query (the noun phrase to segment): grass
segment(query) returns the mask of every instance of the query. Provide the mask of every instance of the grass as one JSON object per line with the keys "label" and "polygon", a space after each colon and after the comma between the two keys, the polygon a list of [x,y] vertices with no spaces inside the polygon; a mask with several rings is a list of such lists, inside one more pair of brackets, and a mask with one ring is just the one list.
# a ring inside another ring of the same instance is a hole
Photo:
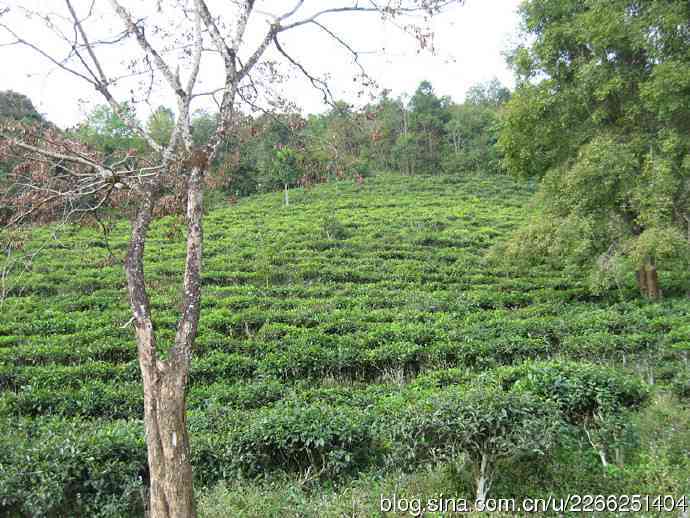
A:
{"label": "grass", "polygon": [[[205,217],[204,299],[188,398],[193,457],[203,516],[376,516],[379,495],[397,490],[408,495],[440,494],[472,498],[471,482],[460,460],[411,459],[407,464],[393,454],[397,446],[382,439],[395,436],[395,416],[429,393],[473,379],[478,373],[531,360],[563,359],[604,364],[653,384],[652,404],[631,416],[624,465],[602,470],[595,452],[577,432],[567,433],[550,456],[521,458],[504,464],[492,492],[497,497],[578,493],[689,493],[690,464],[687,402],[668,394],[687,377],[690,301],[680,296],[653,303],[638,300],[632,277],[623,289],[593,297],[582,278],[544,267],[517,272],[489,259],[488,252],[527,219],[531,188],[506,177],[480,176],[413,178],[382,174],[361,186],[345,182],[292,192],[290,207],[282,207],[280,193],[253,197],[212,211]],[[3,303],[0,321],[0,425],[3,430],[0,478],[0,509],[16,515],[75,514],[74,509],[115,516],[140,512],[140,490],[146,479],[141,422],[142,396],[121,264],[111,261],[99,229],[74,227],[51,238],[52,228],[36,229],[33,240],[49,244]],[[177,218],[165,218],[155,223],[146,249],[146,276],[161,348],[170,345],[175,332],[184,249]],[[269,442],[264,457],[238,460],[254,443],[246,443],[248,434],[258,441],[265,436],[294,445],[294,433],[324,441],[324,448],[288,447],[272,458],[277,442]],[[109,238],[109,247],[121,258],[126,249],[128,224],[119,222]],[[312,477],[311,465],[333,468],[320,477]],[[111,453],[128,461],[110,465]],[[94,508],[74,494],[90,495]],[[288,430],[275,430],[275,422],[284,423]],[[113,431],[104,444],[102,429]]]}

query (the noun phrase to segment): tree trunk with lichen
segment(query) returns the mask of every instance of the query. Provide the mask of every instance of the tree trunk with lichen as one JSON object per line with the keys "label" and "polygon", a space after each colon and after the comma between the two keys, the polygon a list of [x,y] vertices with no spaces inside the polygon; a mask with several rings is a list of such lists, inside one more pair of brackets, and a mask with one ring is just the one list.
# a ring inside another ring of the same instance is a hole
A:
{"label": "tree trunk with lichen", "polygon": [[186,422],[186,380],[173,370],[167,372],[154,369],[154,376],[144,383],[145,399],[145,422],[150,480],[149,505],[149,516],[153,518],[186,518],[195,516],[193,494],[193,484],[189,440]]}
{"label": "tree trunk with lichen", "polygon": [[193,167],[189,175],[187,190],[187,247],[183,291],[183,306],[174,343],[165,359],[161,359],[157,347],[145,282],[143,266],[144,244],[158,194],[158,186],[153,186],[146,192],[133,226],[125,267],[138,347],[138,354],[144,389],[144,416],[150,483],[149,494],[149,517],[154,518],[188,518],[196,516],[193,497],[193,485],[189,438],[186,422],[186,393],[193,346],[196,336],[200,311],[203,201],[202,170]]}

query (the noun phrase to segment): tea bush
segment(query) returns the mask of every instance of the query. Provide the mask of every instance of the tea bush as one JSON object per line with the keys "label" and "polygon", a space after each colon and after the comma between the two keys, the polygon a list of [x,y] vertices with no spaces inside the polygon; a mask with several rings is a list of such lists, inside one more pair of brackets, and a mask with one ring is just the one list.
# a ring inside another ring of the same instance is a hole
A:
{"label": "tea bush", "polygon": [[560,423],[560,416],[557,406],[528,392],[508,391],[486,387],[474,387],[466,391],[452,388],[433,396],[424,404],[426,412],[421,413],[423,422],[414,425],[417,434],[423,434],[423,442],[434,448],[442,447],[449,448],[452,454],[463,453],[468,461],[475,483],[477,499],[486,499],[501,461],[518,457],[525,454],[544,454],[553,446]]}
{"label": "tea bush", "polygon": [[[684,295],[652,303],[639,300],[632,277],[615,290],[591,296],[586,279],[550,264],[520,272],[491,257],[527,217],[532,188],[507,177],[470,174],[447,177],[407,178],[389,174],[365,179],[365,183],[341,182],[307,190],[293,188],[287,208],[278,193],[252,197],[205,215],[206,246],[203,279],[203,308],[190,378],[188,419],[196,481],[200,490],[223,480],[255,489],[275,482],[314,509],[318,493],[332,491],[335,509],[342,510],[349,487],[370,498],[370,483],[392,488],[398,480],[429,490],[424,478],[434,460],[433,490],[474,496],[474,478],[465,471],[477,462],[465,440],[471,430],[461,424],[473,407],[478,430],[492,430],[516,451],[502,460],[490,494],[567,494],[575,491],[635,492],[636,487],[690,491],[681,455],[684,436],[676,425],[654,443],[652,413],[661,410],[659,395],[675,390],[674,411],[681,416],[686,404],[689,301]],[[52,247],[53,228],[36,228],[34,240],[52,244],[2,304],[0,315],[0,514],[20,516],[141,515],[141,491],[146,485],[140,377],[122,267],[109,262],[99,229],[86,226],[61,231],[60,244]],[[146,251],[146,273],[160,346],[164,351],[174,340],[184,243],[169,238],[171,218],[154,223]],[[591,416],[603,412],[605,402],[607,415],[623,420],[634,439],[622,444],[625,455],[615,478],[603,470],[582,429],[583,418],[595,443],[619,432],[616,421],[594,428]],[[549,454],[534,459],[503,424],[512,419],[518,431],[538,422],[551,427],[552,405],[566,425],[555,434]],[[128,222],[117,222],[108,239],[116,255],[126,251]],[[681,277],[667,279],[674,293],[683,291]],[[573,488],[558,480],[561,472],[573,479]],[[484,428],[477,409],[488,412]],[[654,451],[668,451],[655,461]]]}
{"label": "tea bush", "polygon": [[7,516],[74,516],[78,515],[118,517],[128,513],[143,513],[143,494],[146,472],[146,457],[141,425],[135,422],[129,423],[117,421],[86,424],[68,423],[60,419],[41,418],[31,421],[22,419],[0,424],[0,511]]}
{"label": "tea bush", "polygon": [[250,424],[239,432],[234,442],[234,460],[242,469],[251,474],[261,473],[270,470],[295,470],[302,473],[314,468],[315,473],[327,476],[337,475],[356,466],[372,462],[370,419],[365,413],[352,407],[337,407],[321,404],[303,405],[283,404],[261,411]]}
{"label": "tea bush", "polygon": [[547,362],[527,362],[515,367],[503,367],[482,376],[504,388],[528,392],[555,402],[566,419],[574,424],[588,419],[600,412],[613,412],[637,408],[648,399],[648,390],[639,379],[610,367],[571,361],[551,361]]}

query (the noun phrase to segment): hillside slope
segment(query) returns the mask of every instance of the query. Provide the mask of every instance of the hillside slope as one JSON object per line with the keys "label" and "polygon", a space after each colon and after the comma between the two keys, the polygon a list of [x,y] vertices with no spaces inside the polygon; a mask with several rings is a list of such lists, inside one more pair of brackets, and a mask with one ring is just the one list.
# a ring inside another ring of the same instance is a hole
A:
{"label": "hillside slope", "polygon": [[[352,507],[342,488],[352,487],[372,498],[360,503],[362,516],[370,516],[377,497],[358,480],[383,480],[381,487],[395,486],[399,470],[415,472],[430,483],[412,482],[404,487],[473,497],[470,472],[434,461],[451,458],[448,440],[438,438],[437,451],[413,444],[421,431],[403,426],[432,397],[496,371],[499,380],[517,379],[520,364],[540,372],[572,372],[575,367],[598,374],[582,385],[605,378],[622,382],[618,392],[633,411],[610,436],[601,436],[626,455],[620,466],[602,471],[597,454],[575,422],[545,457],[530,455],[507,459],[492,490],[498,497],[576,493],[687,493],[690,437],[686,404],[664,394],[671,387],[686,397],[690,302],[679,298],[652,304],[636,300],[633,290],[592,298],[581,280],[541,268],[522,273],[506,271],[487,259],[487,251],[525,220],[531,189],[505,177],[413,178],[385,174],[358,184],[340,183],[292,193],[290,207],[282,207],[280,194],[261,195],[209,213],[205,219],[204,300],[188,404],[195,472],[200,488],[242,476],[284,480],[320,472],[320,481],[294,486],[334,492],[333,509]],[[141,512],[141,489],[146,480],[141,387],[121,265],[109,260],[108,249],[98,229],[73,228],[51,241],[49,228],[40,230],[36,240],[50,243],[2,307],[0,319],[0,511],[18,515],[118,515]],[[164,348],[174,337],[180,274],[184,253],[181,225],[172,217],[156,222],[147,249],[147,277],[160,345]],[[238,497],[252,491],[243,487],[209,495],[205,501],[211,514],[214,500],[229,499],[218,509],[256,505]],[[125,253],[127,224],[116,225],[108,245],[118,257]],[[326,510],[304,496],[305,515],[326,515]],[[246,516],[266,516],[289,511],[270,508]]]}

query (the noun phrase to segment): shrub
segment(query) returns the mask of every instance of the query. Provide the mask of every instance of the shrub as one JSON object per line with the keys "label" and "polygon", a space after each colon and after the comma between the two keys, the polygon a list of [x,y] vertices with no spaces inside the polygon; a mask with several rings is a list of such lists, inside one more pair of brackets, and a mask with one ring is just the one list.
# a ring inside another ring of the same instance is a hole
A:
{"label": "shrub", "polygon": [[85,516],[114,517],[143,514],[141,492],[145,483],[146,452],[141,424],[116,421],[107,424],[89,425],[75,424],[59,419],[37,420],[31,422],[24,420],[5,421],[0,428],[0,514],[7,516]]}
{"label": "shrub", "polygon": [[105,417],[113,419],[126,419],[143,415],[143,393],[139,384],[108,384],[99,381],[85,384],[80,388],[61,390],[53,388],[34,387],[30,385],[26,385],[15,394],[11,392],[3,395],[4,411],[10,413],[27,416],[54,415],[66,416]]}
{"label": "shrub", "polygon": [[461,387],[452,387],[433,395],[421,404],[417,416],[411,416],[409,425],[410,434],[422,448],[438,451],[441,455],[452,458],[462,451],[469,463],[474,477],[477,500],[485,500],[490,489],[501,460],[513,458],[525,454],[543,454],[551,447],[561,421],[557,406],[530,393],[503,390],[497,387],[483,386],[465,390]]}
{"label": "shrub", "polygon": [[334,215],[328,215],[321,221],[321,234],[325,239],[334,240],[342,240],[350,237],[350,233],[347,227]]}
{"label": "shrub", "polygon": [[247,409],[260,407],[282,398],[285,389],[284,385],[276,380],[263,380],[252,383],[242,382],[231,384],[228,379],[217,383],[205,386],[192,387],[188,399],[189,408],[204,408],[211,409],[217,407],[233,407]]}
{"label": "shrub", "polygon": [[580,362],[560,361],[529,362],[517,367],[499,368],[492,374],[501,387],[532,393],[535,395],[555,402],[567,422],[581,427],[590,443],[597,451],[605,468],[608,464],[608,457],[611,449],[618,449],[629,433],[626,412],[640,407],[648,400],[649,391],[640,380],[621,371],[608,367]]}
{"label": "shrub", "polygon": [[507,367],[496,371],[496,377],[504,386],[510,386],[555,401],[568,421],[574,424],[580,424],[588,421],[598,414],[615,412],[639,407],[647,401],[650,392],[640,379],[614,368],[583,362],[557,361],[527,362],[517,367]]}
{"label": "shrub", "polygon": [[364,412],[352,407],[336,407],[320,404],[304,406],[291,403],[283,403],[261,411],[235,438],[233,446],[235,461],[244,472],[254,475],[271,470],[295,471],[305,474],[309,472],[331,476],[338,475],[370,461],[372,439],[369,429],[369,419]]}
{"label": "shrub", "polygon": [[452,368],[450,369],[436,370],[426,372],[417,376],[411,385],[416,388],[428,389],[437,388],[443,388],[454,385],[461,385],[469,382],[472,377],[471,371],[459,368]]}

